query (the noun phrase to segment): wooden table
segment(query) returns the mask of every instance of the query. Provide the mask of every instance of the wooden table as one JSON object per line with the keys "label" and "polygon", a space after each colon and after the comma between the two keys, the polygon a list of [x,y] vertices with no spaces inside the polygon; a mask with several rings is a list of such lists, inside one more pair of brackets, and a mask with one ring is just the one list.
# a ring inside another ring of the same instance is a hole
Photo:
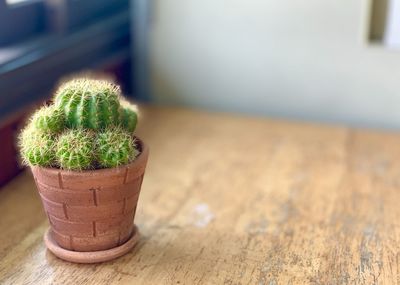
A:
{"label": "wooden table", "polygon": [[132,252],[114,261],[96,265],[78,265],[59,260],[45,249],[41,236],[48,226],[30,172],[25,172],[0,191],[0,284],[255,284],[395,284],[400,282],[400,134],[353,130],[347,128],[286,122],[176,109],[146,107],[143,112],[139,134],[150,144],[151,153],[139,203],[136,221],[143,235],[140,242]]}

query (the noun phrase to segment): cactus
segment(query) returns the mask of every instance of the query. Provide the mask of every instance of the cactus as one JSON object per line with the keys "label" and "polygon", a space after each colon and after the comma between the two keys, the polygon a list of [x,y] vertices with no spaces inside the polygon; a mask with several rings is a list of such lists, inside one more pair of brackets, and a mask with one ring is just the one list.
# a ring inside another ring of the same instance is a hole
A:
{"label": "cactus", "polygon": [[119,104],[120,88],[112,83],[103,80],[83,79],[78,79],[67,82],[61,85],[55,96],[55,106],[65,113],[67,126],[71,128],[76,128],[81,127],[96,130],[106,128],[104,127],[115,125],[119,123]]}
{"label": "cactus", "polygon": [[112,83],[103,80],[83,79],[76,79],[63,84],[56,93],[53,105],[42,107],[32,117],[29,124],[20,134],[20,145],[23,162],[27,165],[36,165],[44,167],[58,167],[69,170],[80,170],[119,166],[130,162],[138,155],[132,135],[137,123],[137,112],[134,106],[122,98],[119,87]]}
{"label": "cactus", "polygon": [[61,134],[58,140],[56,148],[56,155],[59,165],[63,168],[69,170],[83,170],[88,169],[93,167],[93,162],[95,157],[94,138],[94,134],[88,130],[80,129],[71,129]]}
{"label": "cactus", "polygon": [[136,106],[130,103],[126,100],[125,99],[121,99],[121,106],[119,110],[120,114],[120,115],[119,119],[121,123],[120,123],[128,132],[133,133],[136,127],[138,119]]}
{"label": "cactus", "polygon": [[20,150],[24,165],[42,166],[46,167],[55,165],[56,160],[55,157],[55,139],[53,135],[43,131],[36,129],[32,123],[26,127],[22,131],[19,136],[19,142]]}
{"label": "cactus", "polygon": [[126,164],[132,160],[136,157],[137,153],[134,142],[131,136],[127,131],[120,128],[115,127],[115,128],[108,129],[98,134],[96,140],[96,144],[99,166],[107,168],[112,167],[116,167],[121,165]]}
{"label": "cactus", "polygon": [[35,113],[32,117],[31,122],[32,120],[32,125],[38,129],[49,133],[57,133],[63,129],[64,127],[64,114],[58,109],[54,107],[56,106],[44,106]]}

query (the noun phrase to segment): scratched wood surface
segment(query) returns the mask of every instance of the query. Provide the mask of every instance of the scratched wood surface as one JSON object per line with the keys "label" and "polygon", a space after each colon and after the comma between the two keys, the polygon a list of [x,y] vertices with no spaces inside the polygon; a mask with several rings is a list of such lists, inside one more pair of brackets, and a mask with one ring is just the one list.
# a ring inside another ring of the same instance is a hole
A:
{"label": "scratched wood surface", "polygon": [[150,146],[150,158],[139,203],[136,221],[142,233],[141,241],[132,252],[114,261],[96,265],[78,265],[59,260],[45,249],[42,236],[48,226],[29,172],[25,172],[0,191],[0,284],[280,284],[395,284],[400,282],[399,254],[400,240],[400,134],[353,130],[345,128],[275,121],[177,109],[146,107],[143,112],[139,134]]}

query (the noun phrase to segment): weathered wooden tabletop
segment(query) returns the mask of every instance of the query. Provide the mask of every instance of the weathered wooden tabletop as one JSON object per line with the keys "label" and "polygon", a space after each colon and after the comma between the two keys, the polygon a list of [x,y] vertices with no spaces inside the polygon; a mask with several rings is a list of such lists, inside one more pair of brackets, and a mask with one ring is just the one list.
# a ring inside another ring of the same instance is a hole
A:
{"label": "weathered wooden tabletop", "polygon": [[48,226],[30,172],[25,172],[0,191],[0,284],[395,284],[400,282],[400,134],[381,133],[318,125],[301,124],[174,109],[144,108],[139,134],[150,146],[150,159],[142,189],[136,221],[142,234],[140,242],[131,253],[114,261],[96,265],[78,265],[59,260],[46,250],[41,237]]}

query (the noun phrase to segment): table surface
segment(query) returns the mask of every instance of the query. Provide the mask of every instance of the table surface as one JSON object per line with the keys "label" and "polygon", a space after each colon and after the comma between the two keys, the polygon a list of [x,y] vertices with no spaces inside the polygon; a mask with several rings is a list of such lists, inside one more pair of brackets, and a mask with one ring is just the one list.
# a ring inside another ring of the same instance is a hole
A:
{"label": "table surface", "polygon": [[269,120],[171,108],[145,107],[142,114],[139,135],[150,145],[150,157],[135,219],[143,237],[132,252],[116,260],[96,265],[78,265],[59,260],[46,250],[41,238],[48,225],[30,173],[26,171],[0,191],[0,284],[333,284],[395,284],[400,282],[400,225],[397,221],[400,216],[400,134],[384,132],[355,130],[346,128]]}

